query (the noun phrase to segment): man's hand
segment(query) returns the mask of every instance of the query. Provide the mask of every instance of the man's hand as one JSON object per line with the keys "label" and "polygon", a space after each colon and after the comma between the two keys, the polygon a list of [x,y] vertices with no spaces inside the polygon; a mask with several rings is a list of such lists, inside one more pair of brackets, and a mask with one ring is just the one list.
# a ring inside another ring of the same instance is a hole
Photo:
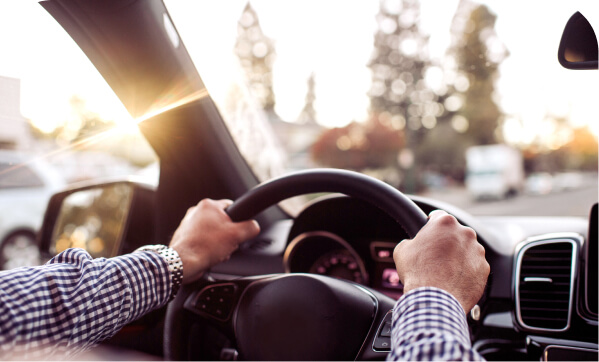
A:
{"label": "man's hand", "polygon": [[477,242],[476,235],[473,229],[460,225],[455,218],[443,211],[435,210],[429,216],[429,221],[418,233],[414,239],[404,240],[397,245],[393,255],[399,277],[404,286],[404,293],[416,288],[430,286],[442,289],[453,295],[461,304],[465,312],[469,312],[482,296],[490,270],[489,265],[484,257],[485,251],[482,245]]}
{"label": "man's hand", "polygon": [[227,260],[233,252],[237,249],[239,244],[257,235],[260,230],[258,223],[253,220],[236,223],[231,220],[224,210],[233,203],[229,200],[216,200],[204,199],[196,206],[190,208],[176,231],[169,246],[177,251],[182,260],[184,275],[183,284],[189,283],[199,279],[206,270],[218,263]]}

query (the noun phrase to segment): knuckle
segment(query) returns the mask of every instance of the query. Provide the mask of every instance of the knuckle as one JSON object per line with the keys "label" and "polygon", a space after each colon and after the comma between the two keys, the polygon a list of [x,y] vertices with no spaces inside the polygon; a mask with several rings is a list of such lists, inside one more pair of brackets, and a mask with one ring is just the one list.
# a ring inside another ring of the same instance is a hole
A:
{"label": "knuckle", "polygon": [[204,209],[210,204],[210,200],[208,199],[203,199],[197,204],[197,208],[200,209]]}
{"label": "knuckle", "polygon": [[436,210],[431,211],[428,216],[431,218],[437,217],[437,215],[441,215],[446,214],[446,212],[442,210],[438,209],[434,209]]}
{"label": "knuckle", "polygon": [[477,243],[477,247],[480,254],[483,256],[486,254],[486,251],[484,247],[479,243]]}
{"label": "knuckle", "polygon": [[[473,228],[467,227],[463,227],[464,231],[464,234],[467,238],[475,240],[477,239],[477,235]],[[482,248],[482,245],[481,246]]]}
{"label": "knuckle", "polygon": [[444,215],[440,215],[437,219],[440,224],[446,226],[452,226],[457,224],[458,223],[456,218],[453,216],[449,214],[442,214]]}

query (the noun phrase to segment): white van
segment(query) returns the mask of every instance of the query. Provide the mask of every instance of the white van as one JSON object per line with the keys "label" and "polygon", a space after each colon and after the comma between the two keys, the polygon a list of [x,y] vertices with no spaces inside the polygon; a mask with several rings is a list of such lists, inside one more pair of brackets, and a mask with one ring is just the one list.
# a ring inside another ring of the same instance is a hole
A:
{"label": "white van", "polygon": [[500,199],[515,195],[521,191],[524,183],[524,177],[523,160],[520,151],[503,144],[497,144],[493,145],[477,146],[468,148],[466,152],[467,175],[466,180],[467,191],[476,199],[491,198]]}

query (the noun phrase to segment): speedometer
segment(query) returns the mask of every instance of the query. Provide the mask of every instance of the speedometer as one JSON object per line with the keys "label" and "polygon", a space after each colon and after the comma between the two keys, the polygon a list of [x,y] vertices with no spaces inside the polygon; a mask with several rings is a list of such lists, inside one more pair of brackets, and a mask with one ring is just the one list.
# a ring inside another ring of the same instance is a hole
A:
{"label": "speedometer", "polygon": [[311,273],[325,275],[342,279],[353,281],[357,283],[363,284],[366,282],[364,273],[360,270],[359,261],[347,250],[336,250],[322,256],[315,261],[309,271]]}
{"label": "speedometer", "polygon": [[329,276],[347,280],[366,285],[368,284],[368,277],[364,263],[360,257],[347,241],[335,234],[327,231],[313,231],[300,234],[291,242],[285,252],[284,259],[284,264],[286,272],[293,273],[311,273]]}

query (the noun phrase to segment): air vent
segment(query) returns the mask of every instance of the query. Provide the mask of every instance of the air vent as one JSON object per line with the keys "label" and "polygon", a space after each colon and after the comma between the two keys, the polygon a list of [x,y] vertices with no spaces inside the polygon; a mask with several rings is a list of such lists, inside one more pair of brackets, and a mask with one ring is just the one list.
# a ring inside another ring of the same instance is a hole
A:
{"label": "air vent", "polygon": [[516,291],[516,304],[519,323],[526,328],[535,330],[558,331],[563,331],[569,328],[572,300],[577,245],[573,240],[565,239],[553,239],[533,242],[523,247],[518,256]]}

